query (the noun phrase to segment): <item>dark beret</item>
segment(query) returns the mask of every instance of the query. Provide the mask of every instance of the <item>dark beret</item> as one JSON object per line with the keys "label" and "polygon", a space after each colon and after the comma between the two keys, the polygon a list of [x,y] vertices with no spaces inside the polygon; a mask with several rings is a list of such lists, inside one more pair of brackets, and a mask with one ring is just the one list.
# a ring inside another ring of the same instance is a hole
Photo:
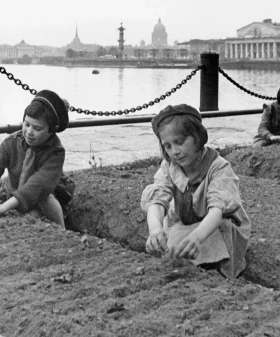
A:
{"label": "dark beret", "polygon": [[66,106],[65,102],[59,96],[59,95],[52,91],[48,90],[42,90],[37,93],[35,97],[32,101],[31,103],[35,101],[39,101],[43,103],[55,117],[57,121],[57,127],[55,132],[60,132],[64,131],[67,127],[69,123],[68,109]]}
{"label": "dark beret", "polygon": [[160,111],[158,115],[155,116],[152,120],[152,127],[154,132],[158,137],[158,129],[161,122],[166,118],[173,115],[188,115],[192,116],[196,118],[201,122],[202,122],[202,118],[199,112],[194,108],[188,105],[184,104],[179,104],[181,105],[175,105],[173,106],[169,105],[164,109]]}

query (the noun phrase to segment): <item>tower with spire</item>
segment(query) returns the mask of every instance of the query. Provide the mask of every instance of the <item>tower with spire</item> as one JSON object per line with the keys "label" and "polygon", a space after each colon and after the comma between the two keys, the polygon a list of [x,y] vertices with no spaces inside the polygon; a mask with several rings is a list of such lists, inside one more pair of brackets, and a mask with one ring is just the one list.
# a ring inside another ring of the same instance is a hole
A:
{"label": "tower with spire", "polygon": [[76,23],[76,33],[74,38],[70,44],[68,45],[69,47],[70,48],[76,51],[83,50],[83,46],[84,47],[80,40],[78,36],[78,26]]}

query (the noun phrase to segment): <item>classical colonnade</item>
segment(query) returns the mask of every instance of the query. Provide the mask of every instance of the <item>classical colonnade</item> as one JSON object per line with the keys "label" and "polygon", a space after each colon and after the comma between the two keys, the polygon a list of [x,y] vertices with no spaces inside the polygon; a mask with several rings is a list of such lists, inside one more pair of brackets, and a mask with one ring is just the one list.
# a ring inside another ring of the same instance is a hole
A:
{"label": "classical colonnade", "polygon": [[232,41],[226,42],[225,49],[225,59],[244,59],[242,58],[250,59],[276,59],[280,58],[280,38],[279,41],[268,42],[258,41],[260,42],[254,41]]}

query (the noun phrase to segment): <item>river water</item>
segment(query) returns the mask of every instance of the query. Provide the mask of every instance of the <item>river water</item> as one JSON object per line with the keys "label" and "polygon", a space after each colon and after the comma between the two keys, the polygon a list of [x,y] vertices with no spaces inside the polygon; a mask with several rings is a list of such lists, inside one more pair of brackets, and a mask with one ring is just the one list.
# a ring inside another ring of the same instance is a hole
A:
{"label": "river water", "polygon": [[[92,68],[80,67],[73,68],[37,65],[1,65],[9,72],[33,89],[39,90],[48,89],[55,91],[62,97],[67,99],[71,105],[77,108],[99,111],[108,111],[129,109],[148,102],[164,94],[179,83],[191,73],[191,69],[146,69],[124,68],[101,68],[99,74],[92,74]],[[97,165],[118,164],[151,155],[158,154],[158,143],[151,130],[150,124],[120,125],[68,129],[60,135],[66,150],[65,170],[88,168],[90,159],[94,153]],[[209,132],[209,141],[210,145],[223,147],[227,144],[250,144],[255,133],[260,119],[260,115],[253,116],[210,118],[203,121]],[[7,79],[6,75],[0,74],[1,99],[0,104],[0,125],[21,123],[24,109],[33,98],[31,94]],[[234,80],[247,89],[258,94],[275,97],[279,86],[279,78],[280,72],[275,70],[226,70],[227,74],[231,76]],[[265,101],[247,94],[236,87],[220,74],[219,79],[219,110],[260,109]],[[195,76],[169,97],[152,107],[130,115],[155,114],[167,105],[186,103],[199,109],[200,97],[200,71]],[[70,112],[70,121],[94,117],[75,112]],[[1,141],[6,135],[0,135]],[[105,118],[119,118],[117,117],[101,117]]]}

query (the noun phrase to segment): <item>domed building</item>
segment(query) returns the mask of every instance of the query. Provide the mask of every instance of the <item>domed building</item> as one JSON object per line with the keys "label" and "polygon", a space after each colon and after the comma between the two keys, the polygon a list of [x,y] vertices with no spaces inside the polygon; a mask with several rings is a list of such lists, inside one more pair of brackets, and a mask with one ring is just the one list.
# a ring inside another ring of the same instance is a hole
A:
{"label": "domed building", "polygon": [[142,39],[140,42],[140,47],[142,48],[146,47],[144,46],[146,45],[144,40]]}
{"label": "domed building", "polygon": [[152,35],[152,46],[158,48],[166,47],[167,45],[167,34],[165,26],[161,23],[161,19],[159,19],[157,24],[155,26]]}

